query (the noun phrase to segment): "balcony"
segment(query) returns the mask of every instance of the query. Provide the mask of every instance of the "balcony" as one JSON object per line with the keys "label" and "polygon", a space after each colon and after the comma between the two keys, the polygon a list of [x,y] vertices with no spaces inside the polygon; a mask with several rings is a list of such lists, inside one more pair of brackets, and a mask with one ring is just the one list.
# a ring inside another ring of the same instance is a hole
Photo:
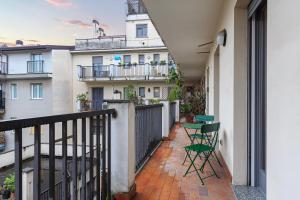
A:
{"label": "balcony", "polygon": [[42,60],[38,60],[36,61],[27,61],[27,73],[30,74],[36,74],[45,73],[44,70],[44,61]]}
{"label": "balcony", "polygon": [[[139,171],[143,171],[143,167],[161,143],[163,137],[169,133],[169,127],[173,127],[175,120],[178,121],[178,107],[172,106],[166,101],[160,104],[148,105],[135,105],[127,101],[113,101],[108,101],[109,109],[51,116],[4,121],[0,122],[0,131],[8,131],[15,136],[15,149],[3,157],[2,167],[10,159],[10,174],[13,170],[15,174],[15,191],[16,199],[20,199],[25,196],[29,199],[72,199],[95,199],[108,200],[113,199],[112,194],[117,194],[131,187]],[[23,146],[24,138],[29,127],[34,133],[32,138],[33,146]],[[24,163],[29,159],[32,169],[28,169],[28,165]],[[169,125],[168,117],[172,118]],[[167,109],[173,109],[170,113]]]}
{"label": "balcony", "polygon": [[147,14],[147,11],[143,4],[141,0],[127,0],[127,15],[132,15],[143,14]]}
{"label": "balcony", "polygon": [[79,80],[84,81],[100,81],[117,80],[115,81],[122,80],[164,80],[167,78],[170,68],[176,66],[170,65],[164,64],[166,65],[141,64],[143,65],[133,64],[127,64],[125,65],[111,65],[89,66],[78,66],[78,74]]}
{"label": "balcony", "polygon": [[119,35],[115,36],[104,36],[100,38],[79,39],[75,39],[75,51],[88,50],[109,50],[118,49],[139,48],[146,48],[157,47],[161,47],[165,48],[164,44],[160,38],[154,38],[150,39],[146,38],[133,40],[127,40],[125,35]]}
{"label": "balcony", "polygon": [[4,75],[8,73],[8,67],[7,62],[2,62],[1,60],[0,65],[0,75]]}

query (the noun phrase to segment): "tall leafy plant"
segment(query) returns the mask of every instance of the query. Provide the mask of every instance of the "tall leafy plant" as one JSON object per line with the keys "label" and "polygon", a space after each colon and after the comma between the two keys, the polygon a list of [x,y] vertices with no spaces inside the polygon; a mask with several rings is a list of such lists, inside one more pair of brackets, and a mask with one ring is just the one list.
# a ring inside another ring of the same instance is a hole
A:
{"label": "tall leafy plant", "polygon": [[175,84],[175,87],[171,89],[170,93],[169,94],[168,99],[169,101],[173,101],[178,99],[182,99],[182,92],[183,84],[183,80],[181,72],[176,70],[175,68],[171,68],[169,72],[167,81],[165,82],[168,84]]}

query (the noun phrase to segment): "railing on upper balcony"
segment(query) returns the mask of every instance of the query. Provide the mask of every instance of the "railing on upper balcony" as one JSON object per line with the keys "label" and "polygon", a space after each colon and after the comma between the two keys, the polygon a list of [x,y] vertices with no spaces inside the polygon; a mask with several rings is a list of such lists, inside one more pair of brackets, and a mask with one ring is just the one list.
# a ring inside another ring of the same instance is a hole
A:
{"label": "railing on upper balcony", "polygon": [[116,35],[114,36],[103,36],[98,38],[78,39],[75,40],[75,50],[106,50],[115,49],[134,48],[157,47],[166,47],[161,39],[162,38],[141,38],[133,40],[127,40],[125,35]]}
{"label": "railing on upper balcony", "polygon": [[162,139],[162,110],[163,104],[156,104],[154,105],[150,105],[136,106],[135,110],[136,112],[135,120],[136,150],[136,170],[139,170],[144,164],[152,153],[156,148]]}
{"label": "railing on upper balcony", "polygon": [[0,75],[3,74],[1,75],[6,74],[8,73],[8,67],[7,62],[2,62],[1,60],[0,65]]}
{"label": "railing on upper balcony", "polygon": [[27,73],[44,73],[44,61],[42,60],[39,60],[35,61],[27,61]]}
{"label": "railing on upper balcony", "polygon": [[147,14],[147,11],[142,1],[140,0],[127,0],[127,15],[145,14]]}
{"label": "railing on upper balcony", "polygon": [[[109,110],[94,111],[42,117],[35,118],[4,121],[0,122],[0,131],[8,131],[13,130],[15,137],[14,162],[15,182],[15,190],[16,200],[22,200],[22,154],[23,150],[22,145],[23,136],[22,132],[27,128],[34,127],[34,162],[33,181],[32,185],[33,189],[33,199],[38,200],[42,198],[51,199],[69,199],[69,195],[73,199],[91,199],[95,198],[103,200],[111,200],[111,118],[115,113],[115,109],[107,109]],[[49,189],[45,192],[41,191],[41,128],[49,130]],[[61,186],[55,185],[55,169],[56,143],[61,144],[61,148],[62,166],[61,165],[62,175]],[[68,151],[68,143],[72,148],[72,152]],[[57,186],[60,190],[61,194],[57,194]],[[72,166],[68,170],[68,164]],[[71,170],[71,175],[67,172]],[[82,139],[79,142],[77,138]],[[58,139],[58,135],[62,137]],[[89,150],[91,146],[93,150]],[[59,134],[55,134],[59,131]]]}
{"label": "railing on upper balcony", "polygon": [[172,65],[164,64],[161,65],[141,64],[127,64],[125,65],[108,65],[86,66],[77,66],[79,67],[78,72],[78,77],[83,80],[95,79],[108,78],[111,80],[113,79],[124,78],[139,78],[148,79],[152,77],[160,77],[164,78],[168,77],[169,69],[176,66]]}

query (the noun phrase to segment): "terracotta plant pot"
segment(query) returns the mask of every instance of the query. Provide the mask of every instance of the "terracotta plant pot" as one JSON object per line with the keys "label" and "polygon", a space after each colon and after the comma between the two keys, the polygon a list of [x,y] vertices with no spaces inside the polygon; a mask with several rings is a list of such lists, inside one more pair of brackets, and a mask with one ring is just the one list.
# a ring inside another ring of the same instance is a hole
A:
{"label": "terracotta plant pot", "polygon": [[192,114],[189,114],[185,115],[186,122],[189,123],[193,123],[194,121],[194,116]]}

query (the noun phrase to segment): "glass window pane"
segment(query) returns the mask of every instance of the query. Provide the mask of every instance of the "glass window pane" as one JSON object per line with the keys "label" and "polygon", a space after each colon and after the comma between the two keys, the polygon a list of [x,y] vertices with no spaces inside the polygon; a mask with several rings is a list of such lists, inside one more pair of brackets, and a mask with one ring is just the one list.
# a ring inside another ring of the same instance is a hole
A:
{"label": "glass window pane", "polygon": [[145,96],[145,87],[140,87],[139,90],[139,96],[144,98]]}
{"label": "glass window pane", "polygon": [[154,98],[160,98],[160,87],[154,87]]}
{"label": "glass window pane", "polygon": [[137,24],[136,27],[136,37],[146,37],[148,36],[147,25],[148,24]]}
{"label": "glass window pane", "polygon": [[139,54],[139,64],[141,64],[141,65],[145,63],[145,57],[142,53],[140,56]]}

